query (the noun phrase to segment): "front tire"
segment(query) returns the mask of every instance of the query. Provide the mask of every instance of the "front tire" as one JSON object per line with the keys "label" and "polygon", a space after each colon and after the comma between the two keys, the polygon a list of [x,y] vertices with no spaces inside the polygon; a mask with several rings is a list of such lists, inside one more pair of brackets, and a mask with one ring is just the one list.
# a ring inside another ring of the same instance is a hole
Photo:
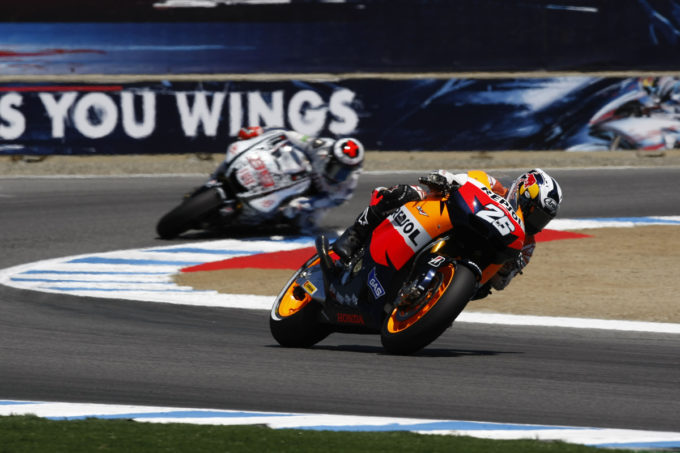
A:
{"label": "front tire", "polygon": [[326,338],[331,332],[331,327],[318,321],[318,316],[321,306],[312,302],[312,298],[296,283],[299,274],[309,267],[319,264],[319,258],[314,258],[295,273],[278,296],[270,314],[270,331],[275,340],[282,346],[303,348],[310,347]]}
{"label": "front tire", "polygon": [[223,203],[223,199],[217,188],[211,188],[185,200],[178,206],[163,216],[158,223],[156,229],[159,236],[163,239],[171,239],[192,228],[202,219],[212,212],[217,210]]}
{"label": "front tire", "polygon": [[393,354],[411,354],[427,346],[441,335],[452,323],[462,311],[473,296],[477,286],[476,276],[470,269],[463,265],[448,264],[439,268],[431,291],[428,297],[414,307],[404,308],[395,308],[386,319],[381,330],[381,342],[387,352]]}

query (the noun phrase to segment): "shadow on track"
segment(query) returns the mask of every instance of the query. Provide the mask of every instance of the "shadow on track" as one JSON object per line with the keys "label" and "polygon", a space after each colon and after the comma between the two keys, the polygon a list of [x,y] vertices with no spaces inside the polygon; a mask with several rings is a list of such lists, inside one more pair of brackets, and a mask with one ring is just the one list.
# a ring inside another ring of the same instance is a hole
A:
{"label": "shadow on track", "polygon": [[[482,356],[493,356],[509,354],[522,354],[518,352],[508,351],[474,350],[466,349],[431,348],[426,348],[408,356],[413,357],[427,357],[440,358],[447,357],[452,358],[459,357]],[[316,351],[354,352],[358,353],[391,356],[382,347],[378,346],[356,345],[316,345],[308,349]],[[266,347],[288,349],[277,345],[270,345]]]}

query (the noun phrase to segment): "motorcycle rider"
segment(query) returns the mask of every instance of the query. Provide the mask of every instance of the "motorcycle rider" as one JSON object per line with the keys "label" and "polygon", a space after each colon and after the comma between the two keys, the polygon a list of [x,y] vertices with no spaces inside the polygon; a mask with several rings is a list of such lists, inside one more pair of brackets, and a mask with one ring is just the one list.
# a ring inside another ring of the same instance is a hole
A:
{"label": "motorcycle rider", "polygon": [[544,171],[537,168],[524,173],[515,180],[509,190],[493,177],[482,171],[476,170],[461,174],[453,174],[445,170],[438,170],[419,178],[419,182],[428,188],[427,192],[418,186],[401,184],[389,188],[379,187],[374,190],[369,204],[350,227],[330,247],[344,263],[349,261],[368,237],[375,227],[389,215],[407,202],[439,197],[454,190],[464,184],[470,179],[475,179],[497,194],[507,199],[515,210],[522,209],[526,236],[523,247],[517,259],[506,262],[488,282],[478,290],[475,299],[486,297],[490,292],[491,287],[497,290],[503,290],[510,282],[528,263],[534,251],[536,242],[535,237],[556,215],[562,200],[562,192],[558,182]]}
{"label": "motorcycle rider", "polygon": [[[297,149],[304,153],[311,165],[312,185],[308,192],[290,200],[280,208],[279,214],[291,224],[305,231],[313,230],[326,210],[340,205],[350,199],[357,185],[365,154],[364,148],[360,141],[354,138],[345,138],[335,139],[320,137],[311,137],[292,130],[280,128],[265,128],[255,126],[240,129],[238,136],[239,140],[248,140],[260,137],[281,135]],[[225,170],[219,167],[215,174]]]}

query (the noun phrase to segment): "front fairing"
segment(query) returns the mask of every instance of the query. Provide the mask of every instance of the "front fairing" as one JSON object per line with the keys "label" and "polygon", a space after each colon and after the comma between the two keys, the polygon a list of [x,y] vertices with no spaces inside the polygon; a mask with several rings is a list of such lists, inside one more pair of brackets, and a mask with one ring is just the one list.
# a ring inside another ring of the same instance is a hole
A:
{"label": "front fairing", "polygon": [[476,247],[483,249],[492,256],[487,257],[491,262],[500,263],[517,254],[522,248],[525,238],[524,224],[520,214],[516,212],[507,200],[476,181],[472,180],[461,187],[448,198],[447,205],[454,228],[460,234],[472,233],[468,239],[470,242],[465,249]]}
{"label": "front fairing", "polygon": [[447,205],[445,201],[440,199],[429,200],[407,203],[398,209],[380,224],[374,231],[372,235],[369,248],[370,254],[374,261],[383,266],[392,267],[398,270],[403,268],[418,252],[429,244],[436,238],[446,233],[452,228],[452,224]]}

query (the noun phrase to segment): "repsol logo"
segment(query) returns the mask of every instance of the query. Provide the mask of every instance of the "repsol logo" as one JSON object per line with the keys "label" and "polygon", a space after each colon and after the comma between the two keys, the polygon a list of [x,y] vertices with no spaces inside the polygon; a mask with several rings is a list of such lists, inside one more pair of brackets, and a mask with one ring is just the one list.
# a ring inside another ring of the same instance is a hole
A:
{"label": "repsol logo", "polygon": [[421,232],[419,225],[407,215],[406,209],[402,207],[392,215],[392,223],[397,230],[401,232],[403,236],[409,240],[413,246],[419,247],[418,237]]}
{"label": "repsol logo", "polygon": [[507,212],[511,214],[512,217],[516,222],[522,224],[518,216],[510,203],[503,197],[497,194],[486,187],[482,186],[481,188],[491,199],[499,204],[504,207]]}

